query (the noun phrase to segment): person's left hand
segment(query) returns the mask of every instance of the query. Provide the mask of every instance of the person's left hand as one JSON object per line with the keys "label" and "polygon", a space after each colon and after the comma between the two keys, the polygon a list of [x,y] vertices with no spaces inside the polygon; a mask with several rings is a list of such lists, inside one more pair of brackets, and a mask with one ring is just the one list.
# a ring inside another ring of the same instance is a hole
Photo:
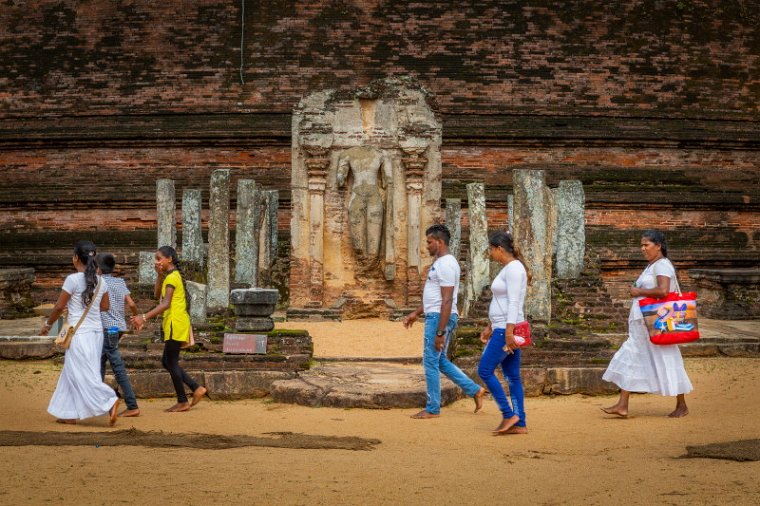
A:
{"label": "person's left hand", "polygon": [[514,335],[506,335],[506,344],[504,348],[504,352],[505,351],[509,354],[511,354],[515,352],[513,351],[519,348],[514,338]]}
{"label": "person's left hand", "polygon": [[445,343],[445,333],[444,335],[435,337],[435,343],[434,343],[436,351],[440,352],[443,350]]}
{"label": "person's left hand", "polygon": [[632,286],[630,292],[631,296],[636,297],[640,296],[640,290],[639,288],[634,286],[633,288]]}

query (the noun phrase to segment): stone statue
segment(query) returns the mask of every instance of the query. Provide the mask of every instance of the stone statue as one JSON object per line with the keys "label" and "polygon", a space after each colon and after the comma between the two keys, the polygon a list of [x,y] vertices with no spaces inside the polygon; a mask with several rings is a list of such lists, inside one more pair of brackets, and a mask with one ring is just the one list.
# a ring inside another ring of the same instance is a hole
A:
{"label": "stone statue", "polygon": [[387,196],[392,194],[392,169],[390,160],[379,150],[366,146],[358,146],[346,150],[340,153],[335,161],[337,164],[336,181],[338,187],[342,187],[346,182],[349,172],[353,172],[353,182],[348,208],[350,232],[353,248],[360,260],[367,264],[374,263],[379,257],[383,229],[384,203],[380,188],[385,188]]}

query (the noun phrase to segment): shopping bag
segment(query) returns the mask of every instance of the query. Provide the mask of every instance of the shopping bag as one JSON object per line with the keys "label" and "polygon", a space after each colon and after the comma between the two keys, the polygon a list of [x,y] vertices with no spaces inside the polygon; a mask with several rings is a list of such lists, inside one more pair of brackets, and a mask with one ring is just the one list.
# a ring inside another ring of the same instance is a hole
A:
{"label": "shopping bag", "polygon": [[699,337],[697,313],[697,294],[693,292],[671,292],[665,297],[660,299],[652,298],[644,298],[638,301],[652,343],[658,345],[669,345],[686,343],[696,341]]}

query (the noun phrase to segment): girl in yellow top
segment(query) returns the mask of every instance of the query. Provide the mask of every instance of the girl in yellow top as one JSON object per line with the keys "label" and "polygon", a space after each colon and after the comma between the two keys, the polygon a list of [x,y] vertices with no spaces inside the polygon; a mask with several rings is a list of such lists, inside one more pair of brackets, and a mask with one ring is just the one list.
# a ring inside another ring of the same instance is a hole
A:
{"label": "girl in yellow top", "polygon": [[[177,396],[177,404],[167,409],[168,412],[185,412],[197,404],[207,393],[207,389],[201,386],[186,373],[179,364],[179,355],[183,344],[189,343],[191,330],[187,295],[179,269],[179,260],[175,249],[169,246],[163,246],[156,251],[154,265],[158,275],[155,286],[154,295],[161,300],[156,307],[141,315],[132,317],[131,322],[140,330],[149,319],[163,313],[162,333],[164,341],[162,364],[170,374]],[[188,385],[192,391],[192,401],[189,402],[183,385]]]}

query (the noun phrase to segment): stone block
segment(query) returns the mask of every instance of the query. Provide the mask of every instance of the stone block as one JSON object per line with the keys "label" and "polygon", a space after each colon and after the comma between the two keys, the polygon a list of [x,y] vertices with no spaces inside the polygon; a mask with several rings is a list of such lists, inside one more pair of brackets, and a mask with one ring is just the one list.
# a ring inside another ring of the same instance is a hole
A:
{"label": "stone block", "polygon": [[535,397],[543,395],[547,380],[547,370],[542,367],[526,368],[522,368],[520,372],[524,390],[526,397]]}
{"label": "stone block", "polygon": [[255,181],[241,178],[238,182],[237,196],[236,231],[235,282],[245,284],[249,286],[257,286],[259,255],[259,195]]}
{"label": "stone block", "polygon": [[0,269],[0,318],[8,319],[25,317],[33,315],[34,309],[34,303],[31,294],[32,284],[35,278],[35,272],[33,268],[12,268],[10,269]]}
{"label": "stone block", "polygon": [[210,212],[209,216],[208,277],[207,299],[208,309],[215,311],[226,310],[229,303],[230,279],[229,211],[230,207],[230,185],[231,171],[227,169],[217,169],[212,173],[210,183]]}
{"label": "stone block", "polygon": [[241,318],[237,318],[235,326],[237,331],[246,332],[267,332],[274,329],[274,322],[271,318],[263,317],[245,317]]}
{"label": "stone block", "polygon": [[196,263],[203,266],[204,260],[204,246],[201,227],[202,215],[202,192],[198,189],[187,189],[183,190],[182,209],[182,260]]}
{"label": "stone block", "polygon": [[235,289],[230,292],[230,302],[235,305],[242,304],[263,304],[272,305],[276,304],[279,298],[279,292],[275,289],[250,288],[252,289]]}
{"label": "stone block", "polygon": [[556,277],[564,279],[570,279],[577,278],[581,273],[584,267],[585,241],[585,195],[581,181],[573,180],[562,180],[556,191],[556,217],[557,221],[556,230]]}
{"label": "stone block", "polygon": [[232,400],[236,399],[259,398],[267,396],[271,392],[273,382],[294,378],[296,373],[280,371],[216,371],[204,373],[205,385],[209,390],[213,399]]}
{"label": "stone block", "polygon": [[156,185],[157,225],[157,247],[170,246],[176,249],[177,245],[176,214],[176,201],[175,182],[170,179],[157,179]]}
{"label": "stone block", "polygon": [[606,368],[596,367],[581,367],[573,368],[569,367],[567,368],[547,368],[547,375],[546,386],[544,392],[548,394],[568,394],[581,393],[590,395],[611,394],[618,391],[618,387],[612,383],[607,382],[601,379]]}
{"label": "stone block", "polygon": [[235,307],[235,314],[238,316],[257,316],[266,317],[272,315],[277,307],[273,304],[237,304]]}
{"label": "stone block", "polygon": [[38,359],[47,359],[63,353],[60,349],[56,348],[53,344],[52,339],[30,339],[26,340],[6,340],[0,341],[0,359],[15,360]]}
{"label": "stone block", "polygon": [[154,265],[155,255],[155,251],[147,252],[143,251],[138,253],[139,258],[138,275],[138,282],[141,284],[145,284],[154,285],[157,278]]}
{"label": "stone block", "polygon": [[203,324],[206,322],[207,308],[207,286],[203,284],[197,283],[190,281],[186,281],[185,284],[190,300],[190,305],[189,312],[192,324]]}

